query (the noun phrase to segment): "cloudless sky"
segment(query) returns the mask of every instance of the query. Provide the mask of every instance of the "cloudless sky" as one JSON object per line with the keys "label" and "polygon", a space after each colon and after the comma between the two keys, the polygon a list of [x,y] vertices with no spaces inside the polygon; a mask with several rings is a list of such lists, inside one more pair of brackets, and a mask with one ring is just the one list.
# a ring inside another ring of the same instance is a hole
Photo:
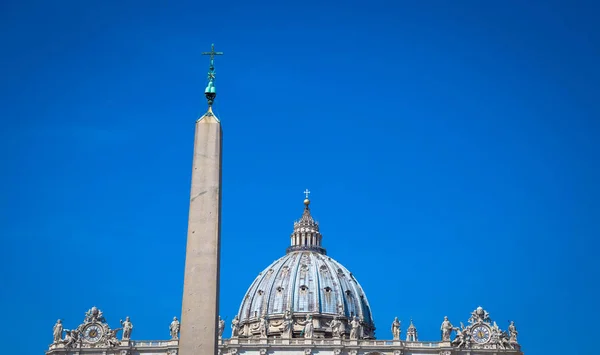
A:
{"label": "cloudless sky", "polygon": [[365,289],[373,310],[378,339],[389,339],[392,317],[399,316],[404,332],[412,316],[421,340],[439,340],[439,327],[446,314],[453,323],[466,322],[471,311],[481,304],[504,330],[514,319],[526,355],[546,354],[556,347],[578,354],[596,354],[600,270],[597,260],[599,230],[600,38],[597,3],[576,1],[75,1],[6,1],[0,3],[0,120],[1,188],[0,201],[1,334],[17,342],[21,354],[43,354],[52,340],[52,325],[61,317],[67,328],[75,328],[92,305],[102,309],[111,325],[117,328],[120,317],[131,316],[134,339],[167,339],[171,318],[180,315],[189,198],[194,122],[207,108],[203,95],[209,59],[201,54],[213,44],[226,55],[216,58],[218,96],[214,107],[224,129],[221,313],[230,322],[253,279],[274,260],[285,254],[294,220],[302,216],[303,189],[310,188],[313,215],[320,223],[328,254],[351,270]]}

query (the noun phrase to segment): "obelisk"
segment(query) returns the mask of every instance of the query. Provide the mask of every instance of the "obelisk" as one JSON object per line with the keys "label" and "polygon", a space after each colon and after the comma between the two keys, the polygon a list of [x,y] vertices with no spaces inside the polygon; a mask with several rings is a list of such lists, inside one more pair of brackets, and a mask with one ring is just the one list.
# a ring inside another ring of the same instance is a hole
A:
{"label": "obelisk", "polygon": [[202,53],[210,56],[210,65],[208,75],[208,85],[205,90],[205,95],[208,101],[208,111],[196,121],[189,215],[181,321],[179,348],[179,355],[218,355],[218,330],[220,251],[221,195],[222,133],[220,122],[212,111],[212,105],[216,96],[214,64],[214,56],[223,53],[214,51],[214,44],[211,51]]}

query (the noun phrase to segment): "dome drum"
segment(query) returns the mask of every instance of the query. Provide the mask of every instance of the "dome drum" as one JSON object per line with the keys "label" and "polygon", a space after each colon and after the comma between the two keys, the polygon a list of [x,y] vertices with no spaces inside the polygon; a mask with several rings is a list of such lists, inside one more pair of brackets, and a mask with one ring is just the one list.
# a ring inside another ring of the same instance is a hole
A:
{"label": "dome drum", "polygon": [[[351,318],[324,314],[314,315],[312,320],[314,328],[313,339],[329,339],[334,338],[334,332],[331,326],[334,317],[343,323],[344,332],[341,338],[349,339]],[[278,315],[271,315],[265,318],[268,324],[268,328],[266,332],[267,338],[273,338],[275,339],[286,338],[286,331],[284,329],[285,317],[283,313]],[[254,317],[247,320],[244,324],[240,326],[239,337],[248,338],[261,338],[261,332],[260,325],[261,317]],[[311,313],[298,313],[291,317],[292,324],[291,333],[287,337],[292,338],[303,338],[304,326],[303,324],[306,320],[306,316]],[[373,324],[368,325],[363,323],[363,327],[361,339],[375,339],[375,329]]]}

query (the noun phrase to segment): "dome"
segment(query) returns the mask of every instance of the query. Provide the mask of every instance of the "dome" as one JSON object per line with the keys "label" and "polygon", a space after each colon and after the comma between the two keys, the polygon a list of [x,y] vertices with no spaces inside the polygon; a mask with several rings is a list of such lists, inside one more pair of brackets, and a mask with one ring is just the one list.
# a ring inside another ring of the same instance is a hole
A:
{"label": "dome", "polygon": [[[366,294],[352,273],[337,261],[326,255],[325,249],[321,247],[322,236],[319,231],[319,227],[310,214],[309,203],[306,199],[303,217],[294,224],[294,231],[291,236],[291,245],[287,250],[286,255],[275,261],[259,274],[248,290],[240,307],[238,317],[240,329],[239,336],[252,337],[266,336],[279,338],[283,336],[282,324],[287,316],[293,320],[292,337],[299,337],[308,316],[313,316],[314,338],[332,338],[332,330],[329,324],[335,317],[345,325],[347,334],[350,330],[349,322],[355,317],[361,322],[361,338],[374,338],[375,328]],[[261,325],[266,319],[268,331],[261,333]]]}

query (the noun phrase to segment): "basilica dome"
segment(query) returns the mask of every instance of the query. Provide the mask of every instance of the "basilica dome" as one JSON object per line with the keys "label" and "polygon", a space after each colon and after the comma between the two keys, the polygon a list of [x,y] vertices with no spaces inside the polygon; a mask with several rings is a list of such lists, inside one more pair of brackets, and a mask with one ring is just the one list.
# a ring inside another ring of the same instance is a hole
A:
{"label": "basilica dome", "polygon": [[[350,323],[355,317],[361,324],[361,338],[374,338],[375,327],[366,294],[352,273],[337,261],[326,255],[326,250],[321,246],[322,236],[319,231],[319,225],[311,216],[309,205],[310,201],[306,199],[304,212],[300,220],[294,223],[294,230],[291,236],[291,246],[287,248],[286,255],[275,261],[259,274],[248,290],[243,300],[237,317],[239,321],[239,337],[261,337],[278,338],[283,336],[282,324],[285,318],[292,320],[292,337],[300,337],[306,318],[312,317],[315,338],[332,338],[332,330],[329,324],[334,318],[344,323],[346,334],[350,331]],[[266,321],[269,330],[260,332],[261,324]]]}

